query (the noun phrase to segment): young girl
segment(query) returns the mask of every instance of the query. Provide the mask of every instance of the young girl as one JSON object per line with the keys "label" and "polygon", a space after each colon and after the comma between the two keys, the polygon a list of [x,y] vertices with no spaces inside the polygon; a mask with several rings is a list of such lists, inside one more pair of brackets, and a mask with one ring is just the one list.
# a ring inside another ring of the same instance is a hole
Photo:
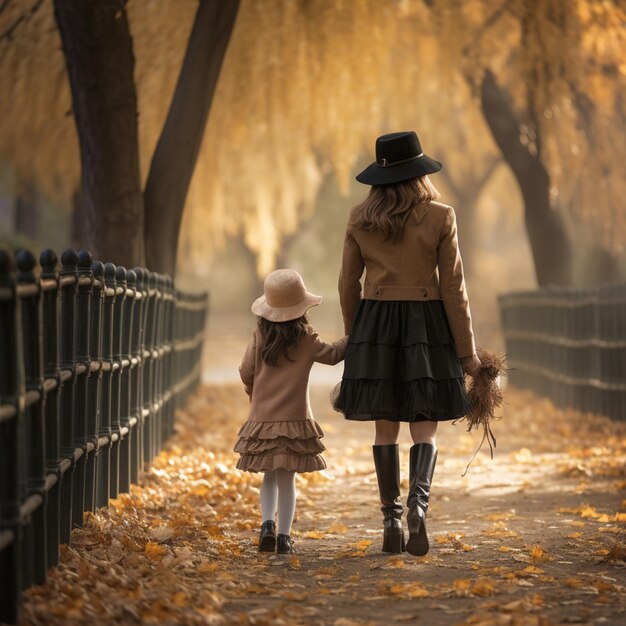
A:
{"label": "young girl", "polygon": [[[350,335],[343,378],[334,406],[350,420],[373,420],[376,427],[373,453],[384,520],[383,552],[402,552],[405,548],[401,516],[398,440],[401,422],[408,422],[414,445],[410,449],[408,511],[407,518],[410,536],[406,548],[413,555],[425,555],[429,549],[425,520],[437,454],[435,442],[438,422],[462,417],[470,409],[464,383],[464,371],[473,376],[480,369],[480,361],[476,355],[470,313],[457,237],[455,214],[452,207],[433,201],[440,196],[426,175],[440,171],[441,164],[423,153],[418,137],[414,132],[401,132],[378,137],[376,144],[376,161],[357,176],[358,181],[373,186],[367,199],[352,210],[347,227],[339,285],[339,292],[346,333]],[[365,268],[366,272],[362,297],[360,279]]]}
{"label": "young girl", "polygon": [[[270,273],[264,282],[264,295],[255,301],[251,310],[258,318],[258,323],[245,352],[240,368],[240,375],[251,401],[248,420],[241,428],[234,450],[241,455],[236,467],[242,470],[264,473],[260,494],[262,519],[258,550],[264,552],[293,553],[293,544],[290,534],[296,503],[295,473],[318,471],[327,467],[320,453],[325,449],[321,441],[323,431],[312,416],[308,395],[308,378],[313,363],[318,362],[333,365],[342,360],[347,344],[347,336],[332,344],[324,343],[309,324],[305,314],[307,310],[321,302],[321,297],[308,292],[300,274],[294,270],[282,269]],[[275,516],[278,510],[278,536],[276,536]]]}

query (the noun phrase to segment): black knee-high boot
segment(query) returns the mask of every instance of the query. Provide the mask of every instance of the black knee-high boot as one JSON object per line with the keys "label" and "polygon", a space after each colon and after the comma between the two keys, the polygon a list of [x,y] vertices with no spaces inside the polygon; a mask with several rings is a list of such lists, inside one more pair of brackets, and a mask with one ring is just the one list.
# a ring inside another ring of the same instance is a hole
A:
{"label": "black knee-high boot", "polygon": [[381,502],[381,510],[384,516],[384,527],[383,552],[400,553],[405,549],[404,535],[401,520],[403,509],[400,499],[400,482],[399,449],[397,445],[373,445],[373,454]]}
{"label": "black knee-high boot", "polygon": [[424,556],[429,550],[429,544],[426,529],[425,522],[429,501],[430,490],[437,457],[437,449],[432,444],[420,443],[412,446],[410,450],[410,485],[407,503],[408,510],[407,519],[409,530],[409,539],[406,548],[409,553],[418,556]]}

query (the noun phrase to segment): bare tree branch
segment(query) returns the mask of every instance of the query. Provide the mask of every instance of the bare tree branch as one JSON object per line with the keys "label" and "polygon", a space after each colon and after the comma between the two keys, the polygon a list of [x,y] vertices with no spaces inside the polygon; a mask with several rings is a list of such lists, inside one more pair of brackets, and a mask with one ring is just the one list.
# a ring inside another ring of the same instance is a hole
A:
{"label": "bare tree branch", "polygon": [[506,11],[507,7],[510,3],[506,0],[505,0],[501,6],[492,13],[489,17],[482,25],[480,29],[468,44],[463,48],[462,53],[464,57],[469,53],[470,47],[479,45],[480,40],[485,33],[490,29]]}
{"label": "bare tree branch", "polygon": [[460,199],[466,196],[474,197],[478,195],[502,161],[499,155],[492,155],[486,162],[486,166],[480,171],[478,175],[474,175],[474,170],[467,176],[457,179],[451,175],[449,168],[445,168],[440,172],[440,176],[445,180],[447,186],[455,198]]}
{"label": "bare tree branch", "polygon": [[[43,4],[45,0],[37,0],[32,7],[13,22],[4,32],[0,34],[0,40],[5,40],[11,41],[15,30],[21,24],[30,21]],[[0,12],[6,7],[11,0],[5,0],[3,4],[0,8]]]}

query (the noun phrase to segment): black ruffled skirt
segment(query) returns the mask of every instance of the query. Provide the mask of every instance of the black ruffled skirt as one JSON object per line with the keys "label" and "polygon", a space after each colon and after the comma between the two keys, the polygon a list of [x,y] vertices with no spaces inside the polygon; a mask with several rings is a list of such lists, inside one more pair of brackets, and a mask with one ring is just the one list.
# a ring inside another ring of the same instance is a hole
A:
{"label": "black ruffled skirt", "polygon": [[469,408],[469,402],[465,388],[462,367],[457,355],[442,300],[418,301],[391,301],[361,300],[357,309],[346,352],[342,381],[334,391],[333,406],[348,419],[364,421],[381,419],[393,421],[412,422],[428,420],[440,421],[457,419],[465,415]]}

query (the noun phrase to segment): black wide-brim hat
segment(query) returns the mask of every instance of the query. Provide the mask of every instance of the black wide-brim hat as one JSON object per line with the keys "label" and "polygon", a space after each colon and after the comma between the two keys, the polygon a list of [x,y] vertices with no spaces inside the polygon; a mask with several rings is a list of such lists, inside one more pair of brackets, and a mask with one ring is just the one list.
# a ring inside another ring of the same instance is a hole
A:
{"label": "black wide-brim hat", "polygon": [[417,134],[413,131],[386,134],[377,138],[376,143],[376,161],[370,165],[356,176],[356,180],[364,184],[375,185],[381,185],[401,182],[429,174],[435,173],[441,170],[443,164],[423,153]]}

